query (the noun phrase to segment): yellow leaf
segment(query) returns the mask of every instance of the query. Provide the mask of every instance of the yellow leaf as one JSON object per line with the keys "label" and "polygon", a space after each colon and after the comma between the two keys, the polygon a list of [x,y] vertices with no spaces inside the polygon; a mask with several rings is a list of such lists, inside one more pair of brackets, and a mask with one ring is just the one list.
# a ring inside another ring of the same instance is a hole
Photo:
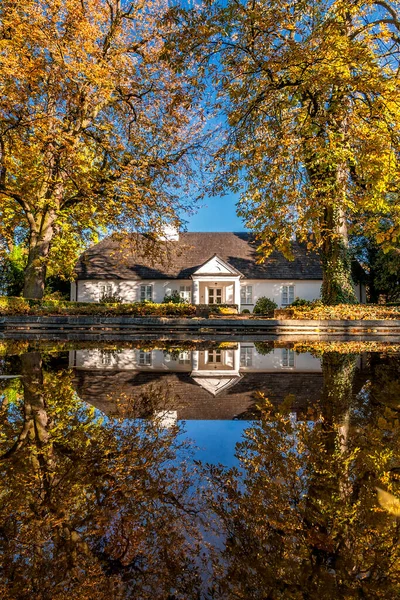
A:
{"label": "yellow leaf", "polygon": [[378,501],[381,507],[388,512],[396,517],[400,517],[400,500],[392,494],[377,487],[376,489],[378,493]]}

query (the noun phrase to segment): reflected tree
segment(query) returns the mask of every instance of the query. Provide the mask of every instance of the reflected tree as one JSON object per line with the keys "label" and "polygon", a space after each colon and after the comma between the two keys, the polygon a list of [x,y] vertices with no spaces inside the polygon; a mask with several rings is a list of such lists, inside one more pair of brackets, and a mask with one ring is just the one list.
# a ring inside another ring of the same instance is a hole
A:
{"label": "reflected tree", "polygon": [[213,488],[209,500],[225,537],[222,551],[215,556],[215,581],[209,592],[212,598],[259,600],[276,599],[389,598],[396,597],[400,584],[399,522],[380,508],[376,498],[376,486],[399,495],[400,482],[395,466],[400,464],[400,434],[397,412],[386,405],[384,419],[368,384],[358,393],[354,393],[353,382],[356,360],[353,355],[322,354],[324,385],[321,401],[303,421],[296,421],[287,405],[276,410],[267,398],[260,396],[259,402],[264,402],[261,420],[247,429],[243,441],[236,447],[241,470],[209,466],[208,475]]}
{"label": "reflected tree", "polygon": [[94,408],[80,401],[73,389],[71,371],[48,372],[43,367],[41,354],[34,352],[21,356],[23,375],[22,380],[13,380],[2,393],[0,411],[1,428],[0,441],[0,597],[4,600],[36,600],[148,598],[185,599],[199,598],[200,540],[197,524],[198,501],[194,473],[189,474],[186,462],[190,457],[190,446],[181,439],[178,426],[165,428],[157,419],[137,419],[139,407],[126,411],[117,419],[103,419]]}

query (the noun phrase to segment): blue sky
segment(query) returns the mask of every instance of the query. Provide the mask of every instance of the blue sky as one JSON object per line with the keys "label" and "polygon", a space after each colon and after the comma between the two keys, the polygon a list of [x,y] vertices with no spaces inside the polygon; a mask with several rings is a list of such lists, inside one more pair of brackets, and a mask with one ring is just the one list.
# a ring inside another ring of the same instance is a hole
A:
{"label": "blue sky", "polygon": [[228,194],[223,197],[214,197],[202,200],[201,206],[195,215],[186,218],[188,231],[233,231],[237,232],[245,230],[244,223],[236,214],[236,208],[237,196],[233,194]]}
{"label": "blue sky", "polygon": [[196,452],[195,459],[214,464],[222,463],[225,467],[239,466],[239,462],[235,455],[235,447],[236,443],[242,441],[244,430],[253,425],[250,421],[234,420],[194,420],[185,422],[183,438],[188,438],[194,441],[196,448]]}

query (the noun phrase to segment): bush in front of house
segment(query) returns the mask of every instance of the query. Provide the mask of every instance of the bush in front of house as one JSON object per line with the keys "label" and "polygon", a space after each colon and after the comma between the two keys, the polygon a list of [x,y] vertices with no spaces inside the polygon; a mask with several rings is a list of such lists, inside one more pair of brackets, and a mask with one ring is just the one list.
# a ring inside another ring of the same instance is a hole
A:
{"label": "bush in front of house", "polygon": [[304,307],[302,306],[310,307],[313,305],[313,301],[307,300],[302,298],[296,297],[294,301],[290,304],[290,307]]}
{"label": "bush in front of house", "polygon": [[274,316],[274,310],[279,306],[274,301],[267,297],[263,296],[263,297],[258,298],[253,310],[253,314],[270,317]]}
{"label": "bush in front of house", "polygon": [[170,294],[165,295],[164,300],[163,298],[163,303],[183,304],[187,304],[187,301],[181,298],[180,293],[176,290],[175,290]]}
{"label": "bush in front of house", "polygon": [[17,297],[0,297],[0,315],[36,315],[41,316],[51,315],[70,316],[80,315],[127,316],[139,317],[142,316],[164,316],[191,317],[195,315],[196,310],[195,306],[185,303],[176,304],[172,302],[168,303],[158,304],[150,302],[122,303],[111,303],[113,304],[102,303],[71,302],[63,300],[40,300],[28,299]]}
{"label": "bush in front of house", "polygon": [[237,315],[238,311],[236,307],[232,306],[219,306],[219,304],[216,310],[213,307],[212,311],[213,313],[221,315]]}
{"label": "bush in front of house", "polygon": [[202,304],[196,305],[196,315],[203,318],[207,318],[211,315],[238,315],[238,304],[220,304]]}
{"label": "bush in front of house", "polygon": [[122,298],[116,293],[108,293],[104,292],[101,297],[99,301],[99,303],[104,304],[117,304],[122,303]]}
{"label": "bush in front of house", "polygon": [[248,309],[243,309],[241,312],[241,314],[251,314],[251,311]]}
{"label": "bush in front of house", "polygon": [[316,300],[309,305],[297,306],[279,310],[279,317],[284,319],[331,320],[400,320],[400,307],[381,305],[360,304],[356,305],[344,304],[340,304],[332,306],[323,304],[320,300]]}
{"label": "bush in front of house", "polygon": [[274,351],[274,344],[273,340],[268,342],[254,342],[254,346],[256,350],[257,353],[264,356]]}
{"label": "bush in front of house", "polygon": [[237,304],[226,304],[220,303],[222,304],[214,304],[208,305],[211,314],[222,315],[237,315],[238,313],[238,308]]}

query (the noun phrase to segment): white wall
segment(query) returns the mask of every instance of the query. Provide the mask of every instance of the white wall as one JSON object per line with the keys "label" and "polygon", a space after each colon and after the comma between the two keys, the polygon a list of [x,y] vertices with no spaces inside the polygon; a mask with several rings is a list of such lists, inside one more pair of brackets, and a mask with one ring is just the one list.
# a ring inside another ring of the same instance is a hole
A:
{"label": "white wall", "polygon": [[[181,285],[192,286],[192,280],[170,280],[141,280],[137,281],[129,280],[80,280],[76,282],[77,294],[76,300],[83,302],[98,302],[100,298],[100,284],[112,284],[112,292],[119,295],[124,302],[133,302],[140,301],[140,284],[153,285],[153,302],[162,302],[165,296],[176,290],[178,291]],[[241,285],[245,284],[253,286],[253,305],[243,305],[242,309],[247,308],[252,311],[253,306],[259,297],[265,296],[273,300],[281,307],[283,285],[294,285],[294,296],[308,300],[319,299],[322,281],[314,280],[240,280]],[[226,291],[225,302],[233,302],[233,285],[226,285]],[[200,303],[206,303],[205,286],[214,285],[213,281],[200,286],[202,294],[200,298]],[[71,284],[71,299],[75,299],[75,284]],[[217,283],[217,287],[225,287],[225,284]]]}
{"label": "white wall", "polygon": [[284,365],[284,353],[285,349],[281,348],[275,348],[269,353],[264,355],[257,352],[255,345],[252,343],[246,343],[244,342],[239,344],[241,349],[247,348],[249,353],[247,359],[251,358],[250,363],[246,366],[242,359],[243,351],[241,355],[241,361],[240,372],[273,372],[277,371],[284,372],[321,372],[321,363],[320,359],[307,352],[298,354],[291,350],[293,365]]}
{"label": "white wall", "polygon": [[[98,302],[101,296],[100,289],[100,284],[111,284],[112,288],[112,292],[120,296],[123,302],[135,302],[140,301],[140,284],[153,285],[153,301],[158,303],[162,302],[165,296],[176,290],[179,291],[180,286],[185,285],[192,286],[192,280],[141,280],[137,281],[131,280],[80,280],[76,282],[77,288],[77,295],[76,300],[82,302]],[[75,299],[73,294],[73,290],[71,285],[71,299]]]}
{"label": "white wall", "polygon": [[322,280],[245,280],[241,280],[241,285],[253,285],[253,305],[241,305],[241,309],[246,308],[252,311],[257,299],[264,296],[276,302],[279,308],[282,303],[282,289],[283,285],[294,285],[294,297],[297,297],[308,300],[314,300],[320,298]]}
{"label": "white wall", "polygon": [[[70,351],[69,358],[69,366],[78,368],[91,369],[98,369],[170,372],[193,372],[199,374],[205,371],[213,371],[217,370],[222,374],[227,371],[248,372],[285,372],[289,371],[298,372],[321,372],[321,360],[308,353],[297,354],[292,352],[292,365],[284,365],[284,348],[274,348],[269,354],[263,355],[258,353],[253,343],[244,342],[238,344],[238,348],[221,350],[221,363],[207,364],[207,357],[208,351],[182,351],[179,356],[168,354],[161,350],[155,349],[151,351],[150,364],[144,365],[140,363],[140,349],[124,349],[114,352],[105,351],[96,348]],[[251,358],[251,364],[245,365],[242,360],[242,347],[249,350]]]}
{"label": "white wall", "polygon": [[192,368],[190,352],[181,352],[179,356],[171,355],[161,350],[156,349],[149,351],[150,357],[149,364],[144,365],[140,364],[140,349],[123,349],[115,352],[94,348],[72,351],[70,351],[69,358],[69,366],[79,368],[90,369],[113,370],[155,371],[190,372]]}

